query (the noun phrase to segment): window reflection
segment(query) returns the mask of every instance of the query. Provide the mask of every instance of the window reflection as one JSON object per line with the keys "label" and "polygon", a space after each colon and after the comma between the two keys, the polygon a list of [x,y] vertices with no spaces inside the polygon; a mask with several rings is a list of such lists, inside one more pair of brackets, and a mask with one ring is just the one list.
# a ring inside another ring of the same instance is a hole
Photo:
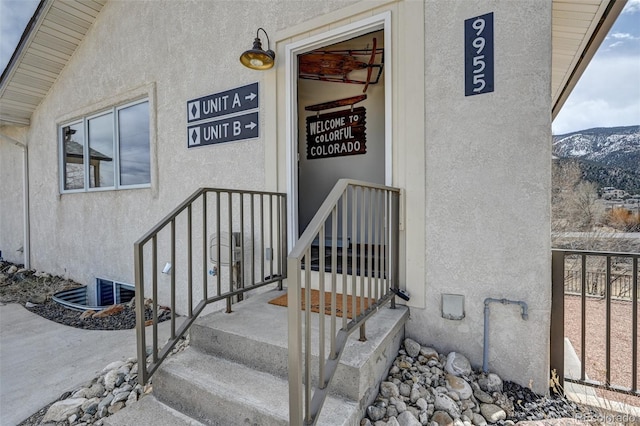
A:
{"label": "window reflection", "polygon": [[88,120],[89,152],[89,183],[90,187],[114,187],[114,165],[113,158],[114,154],[113,133],[113,114],[110,113]]}
{"label": "window reflection", "polygon": [[80,118],[75,123],[60,126],[61,150],[61,191],[82,190],[87,191],[100,188],[109,188],[113,189],[143,187],[150,185],[150,157],[149,104],[148,99],[120,107],[115,106],[98,115]]}
{"label": "window reflection", "polygon": [[150,157],[149,134],[149,118],[148,101],[118,110],[119,131],[120,173],[120,185],[150,184]]}
{"label": "window reflection", "polygon": [[64,190],[84,189],[84,130],[81,122],[62,127],[62,135],[64,143]]}

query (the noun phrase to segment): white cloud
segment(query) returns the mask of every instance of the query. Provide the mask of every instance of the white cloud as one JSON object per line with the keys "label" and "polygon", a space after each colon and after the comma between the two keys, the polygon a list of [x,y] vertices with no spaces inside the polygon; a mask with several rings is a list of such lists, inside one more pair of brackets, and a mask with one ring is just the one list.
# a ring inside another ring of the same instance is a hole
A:
{"label": "white cloud", "polygon": [[621,33],[617,32],[610,35],[610,37],[617,39],[626,39],[633,40],[637,38],[635,37],[629,33]]}
{"label": "white cloud", "polygon": [[608,127],[640,124],[640,84],[637,79],[640,74],[640,59],[636,56],[604,57],[596,55],[576,86],[553,123],[553,134],[561,134],[596,127]]}
{"label": "white cloud", "polygon": [[613,43],[608,46],[609,48],[613,48],[624,44],[622,41],[618,41],[614,43]]}
{"label": "white cloud", "polygon": [[4,70],[14,51],[26,26],[34,12],[38,4],[38,0],[30,0],[26,1],[20,0],[0,0],[0,69]]}
{"label": "white cloud", "polygon": [[627,13],[631,14],[633,13],[640,12],[640,0],[629,0],[626,5],[623,9],[622,13]]}

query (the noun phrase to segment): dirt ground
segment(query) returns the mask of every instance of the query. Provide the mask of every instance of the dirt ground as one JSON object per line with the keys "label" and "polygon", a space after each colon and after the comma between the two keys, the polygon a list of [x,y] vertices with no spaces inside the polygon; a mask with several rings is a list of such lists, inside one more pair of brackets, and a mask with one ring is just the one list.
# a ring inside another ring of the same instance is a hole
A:
{"label": "dirt ground", "polygon": [[28,302],[39,304],[51,299],[54,294],[60,291],[81,286],[82,285],[65,278],[31,270],[23,269],[20,265],[16,265],[4,261],[0,261],[0,303],[17,303],[24,304]]}
{"label": "dirt ground", "polygon": [[[614,301],[611,308],[611,317],[610,384],[630,388],[632,377],[632,301]],[[585,374],[589,379],[602,382],[606,382],[606,300],[602,298],[590,298],[586,298],[585,359]],[[582,357],[581,330],[581,300],[580,296],[565,295],[565,335],[570,341],[575,350],[578,357]],[[608,392],[599,392],[601,396],[616,400],[640,407],[640,397],[636,397]],[[637,354],[639,362],[637,372],[637,377],[640,382],[640,354]],[[640,327],[637,338],[640,342]]]}

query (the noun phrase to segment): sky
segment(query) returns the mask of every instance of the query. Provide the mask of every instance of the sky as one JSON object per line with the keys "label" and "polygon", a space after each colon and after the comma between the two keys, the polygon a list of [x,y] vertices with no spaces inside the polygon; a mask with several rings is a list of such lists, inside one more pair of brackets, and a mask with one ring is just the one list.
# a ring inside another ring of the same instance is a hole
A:
{"label": "sky", "polygon": [[[554,121],[552,127],[554,134],[559,135],[589,128],[640,125],[640,0],[628,0],[627,4],[598,50]],[[0,69],[4,70],[13,53],[28,22],[37,7],[39,0],[0,0]]]}
{"label": "sky", "polygon": [[553,122],[553,133],[559,135],[595,127],[609,127],[633,125],[640,125],[640,0],[629,0],[569,97]]}

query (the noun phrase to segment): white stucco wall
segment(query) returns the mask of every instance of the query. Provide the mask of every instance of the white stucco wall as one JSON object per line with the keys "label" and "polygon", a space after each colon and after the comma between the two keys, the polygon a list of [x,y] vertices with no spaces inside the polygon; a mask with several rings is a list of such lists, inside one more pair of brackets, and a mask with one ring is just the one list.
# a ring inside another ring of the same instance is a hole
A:
{"label": "white stucco wall", "polygon": [[[381,13],[391,12],[391,41],[386,71],[393,70],[388,114],[392,114],[392,185],[402,189],[401,286],[412,294],[408,335],[443,352],[455,350],[466,354],[476,368],[482,364],[484,298],[493,297],[527,302],[530,319],[523,321],[516,306],[491,305],[489,362],[491,370],[540,392],[547,390],[550,293],[550,268],[551,0],[382,1],[220,2],[207,0],[190,2],[161,1],[109,1],[45,100],[33,115],[28,137],[30,156],[32,266],[90,284],[96,276],[133,283],[133,242],[197,188],[204,186],[287,191],[287,143],[285,46]],[[58,124],[142,96],[150,99],[152,175],[152,188],[59,195]],[[186,137],[186,100],[255,82],[260,82],[260,138],[252,140],[188,149]],[[495,53],[495,92],[471,97],[464,97],[464,19],[494,11]],[[0,246],[6,259],[5,245],[14,246],[22,239],[21,216],[6,215],[5,200],[21,208],[20,184],[19,148],[0,144],[0,177],[12,175],[10,190],[1,189]],[[240,67],[238,56],[250,46],[257,28],[265,25],[278,56],[275,70],[262,73]],[[464,294],[466,318],[458,321],[441,319],[440,302],[443,293]],[[167,276],[161,276],[161,303],[167,299]],[[185,292],[177,292],[178,304],[184,304]],[[14,225],[21,230],[7,232]]]}
{"label": "white stucco wall", "polygon": [[[133,282],[133,243],[172,209],[200,186],[265,190],[265,131],[256,139],[191,149],[187,148],[186,101],[191,99],[258,81],[262,97],[270,90],[264,79],[266,74],[243,68],[238,61],[240,54],[251,46],[257,28],[263,26],[270,33],[350,3],[345,1],[322,2],[306,1],[294,5],[289,2],[275,4],[258,1],[211,1],[178,2],[164,1],[109,1],[46,98],[33,114],[30,132],[33,266],[52,273],[64,275],[83,283],[92,284],[97,276],[129,283]],[[59,181],[57,126],[63,122],[141,97],[149,96],[151,116],[151,188],[147,189],[60,194]],[[262,101],[260,111],[261,129],[268,127],[266,123],[275,119],[275,112],[264,107],[269,103]],[[161,298],[167,298],[166,287],[161,290]],[[183,301],[186,296],[181,292],[178,296]]]}
{"label": "white stucco wall", "polygon": [[7,261],[19,264],[24,264],[24,185],[24,148],[16,143],[26,143],[27,128],[3,126],[0,129],[0,251],[2,251],[2,258]]}
{"label": "white stucco wall", "polygon": [[[481,366],[483,358],[483,300],[488,297],[525,301],[529,306],[529,319],[523,322],[518,305],[491,304],[490,308],[489,369],[542,393],[547,389],[550,300],[550,162],[551,1],[523,1],[463,1],[454,4],[431,1],[425,2],[425,59],[426,101],[425,122],[426,172],[425,181],[426,203],[424,213],[425,224],[426,306],[424,310],[412,309],[407,334],[446,352],[456,350],[467,355],[474,366]],[[463,20],[494,11],[495,57],[495,92],[464,97]],[[440,318],[441,294],[459,294],[465,297],[466,318],[459,321]]]}
{"label": "white stucco wall", "polygon": [[[279,33],[280,55],[286,54],[285,45],[298,45],[349,26],[382,12],[391,11],[391,46],[387,64],[393,68],[392,99],[393,185],[402,188],[400,252],[400,285],[411,293],[411,317],[406,334],[445,353],[454,350],[467,354],[475,368],[483,366],[483,302],[487,297],[527,302],[530,318],[523,322],[518,305],[490,305],[489,369],[539,392],[547,391],[550,300],[550,180],[551,94],[551,1],[475,1],[449,2],[434,1],[376,4],[365,10],[356,7],[311,20]],[[464,97],[464,20],[494,11],[495,57],[495,90],[492,94]],[[280,113],[277,130],[280,164],[286,163],[284,152],[288,138],[284,104],[290,83],[282,70],[278,74],[278,102]],[[464,295],[466,318],[459,321],[442,319],[440,306],[442,294]],[[284,169],[278,169],[280,185],[284,187],[288,179]]]}

